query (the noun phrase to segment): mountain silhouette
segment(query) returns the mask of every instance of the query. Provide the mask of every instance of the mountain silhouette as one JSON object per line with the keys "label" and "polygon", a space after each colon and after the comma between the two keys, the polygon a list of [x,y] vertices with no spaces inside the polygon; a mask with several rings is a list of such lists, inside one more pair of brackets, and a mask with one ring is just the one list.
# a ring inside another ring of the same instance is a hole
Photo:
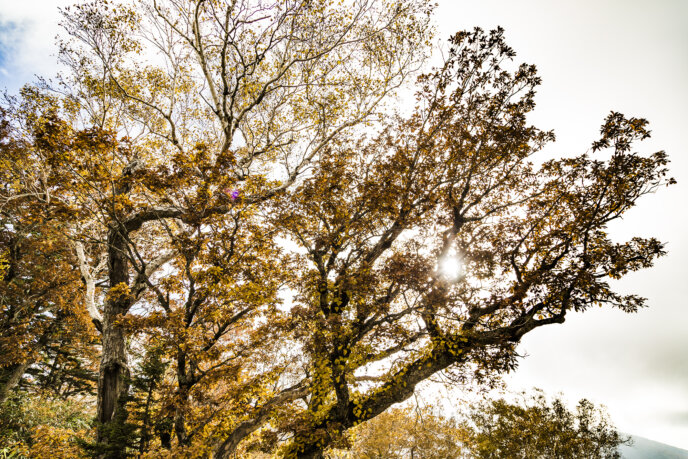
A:
{"label": "mountain silhouette", "polygon": [[688,459],[688,450],[678,448],[658,442],[634,435],[631,435],[633,442],[633,446],[622,446],[620,450],[623,459]]}

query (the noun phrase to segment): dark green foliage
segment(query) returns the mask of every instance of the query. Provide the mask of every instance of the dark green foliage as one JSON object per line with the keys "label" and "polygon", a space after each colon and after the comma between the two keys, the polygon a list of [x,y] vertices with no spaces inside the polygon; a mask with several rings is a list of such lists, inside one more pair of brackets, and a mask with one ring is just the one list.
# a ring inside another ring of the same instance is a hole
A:
{"label": "dark green foliage", "polygon": [[[57,397],[65,398],[73,396],[88,395],[94,395],[97,382],[97,373],[93,367],[93,360],[84,359],[84,354],[93,353],[93,349],[82,345],[78,342],[74,343],[68,335],[63,335],[58,342],[46,346],[42,353],[42,360],[27,371],[31,377],[30,381],[23,383],[28,386],[34,386],[45,392]],[[97,342],[95,335],[88,346],[93,347]]]}
{"label": "dark green foliage", "polygon": [[146,351],[138,367],[138,372],[131,382],[134,394],[131,406],[135,411],[133,416],[139,427],[139,441],[138,450],[142,453],[146,450],[152,439],[154,433],[158,433],[163,439],[172,429],[172,422],[169,418],[160,416],[160,408],[156,402],[156,391],[163,379],[169,364],[163,360],[163,352],[158,348],[153,348]]}
{"label": "dark green foliage", "polygon": [[121,396],[114,416],[116,422],[109,423],[103,426],[99,426],[102,430],[102,435],[105,441],[99,442],[80,442],[80,445],[89,456],[100,459],[123,459],[136,456],[135,449],[138,444],[138,438],[137,434],[138,426],[134,423],[129,421],[129,413],[126,407],[127,400],[122,399],[130,397],[125,391]]}
{"label": "dark green foliage", "polygon": [[102,434],[106,441],[101,443],[84,443],[83,448],[94,457],[110,459],[132,457],[146,451],[155,434],[159,435],[164,447],[167,437],[169,442],[172,427],[172,422],[170,418],[161,416],[159,402],[156,398],[156,391],[164,376],[169,364],[163,360],[161,350],[155,347],[143,351],[143,355],[138,356],[139,361],[129,382],[129,392],[122,394],[121,398],[126,397],[126,400],[121,400],[115,414],[115,422],[102,426]]}

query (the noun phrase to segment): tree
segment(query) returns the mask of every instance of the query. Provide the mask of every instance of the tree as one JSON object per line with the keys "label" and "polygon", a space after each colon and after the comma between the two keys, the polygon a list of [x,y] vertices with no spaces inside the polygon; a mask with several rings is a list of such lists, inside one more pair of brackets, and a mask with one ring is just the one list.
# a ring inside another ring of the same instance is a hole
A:
{"label": "tree", "polygon": [[74,268],[75,255],[64,232],[68,212],[57,203],[51,202],[45,165],[35,162],[27,154],[27,146],[21,139],[13,137],[7,114],[0,110],[0,181],[4,184],[0,193],[0,356],[0,405],[4,402],[26,373],[30,373],[35,386],[52,386],[56,395],[88,392],[93,386],[89,372],[94,358],[93,351],[95,334],[90,330],[90,319],[78,300],[81,284],[78,273]]}
{"label": "tree", "polygon": [[475,457],[480,458],[522,457],[527,458],[577,458],[581,457],[600,458],[621,458],[618,447],[630,441],[617,431],[602,408],[597,407],[585,398],[579,401],[574,412],[568,409],[564,401],[556,396],[550,403],[541,391],[530,395],[522,394],[520,401],[510,402],[504,399],[496,399],[479,403],[472,407],[470,417],[473,426],[468,428],[471,450]]}
{"label": "tree", "polygon": [[293,276],[297,305],[291,311],[298,330],[314,330],[299,336],[312,368],[309,405],[287,453],[313,457],[341,431],[374,417],[411,395],[416,385],[442,370],[467,379],[469,370],[502,371],[514,368],[515,347],[523,335],[538,327],[563,322],[567,313],[606,303],[632,313],[645,303],[640,297],[616,295],[606,281],[650,265],[664,250],[656,239],[634,238],[626,243],[614,243],[605,232],[608,223],[622,216],[639,197],[668,182],[663,151],[646,157],[631,152],[632,141],[649,136],[645,120],[610,113],[601,130],[602,138],[593,144],[593,154],[547,161],[538,168],[527,160],[553,136],[528,125],[525,116],[533,107],[534,88],[539,82],[533,66],[523,65],[511,73],[501,67],[514,53],[504,43],[501,30],[486,34],[479,30],[454,36],[445,66],[422,78],[417,110],[409,119],[396,119],[376,138],[332,146],[309,179],[287,196],[276,224],[303,249],[300,276]]}
{"label": "tree", "polygon": [[[249,437],[258,436],[286,457],[318,457],[347,430],[409,397],[417,385],[440,371],[458,380],[489,378],[516,366],[515,346],[524,334],[540,326],[563,322],[566,314],[602,302],[631,312],[644,304],[643,298],[614,294],[606,280],[649,266],[664,251],[659,240],[638,238],[616,244],[605,234],[607,223],[622,216],[642,196],[669,182],[664,152],[643,156],[632,151],[632,142],[649,137],[646,120],[611,113],[592,154],[531,164],[530,159],[554,137],[526,123],[539,81],[534,66],[509,67],[515,53],[504,43],[503,30],[462,32],[451,38],[445,64],[419,77],[415,107],[409,115],[386,110],[384,103],[422,62],[428,50],[430,6],[421,0],[332,2],[325,0],[274,2],[169,1],[114,5],[102,0],[65,10],[66,39],[61,44],[61,60],[70,70],[56,83],[27,89],[8,108],[12,136],[21,140],[28,163],[48,165],[40,194],[9,190],[3,202],[40,202],[50,195],[50,208],[65,210],[57,220],[72,252],[70,272],[81,273],[84,308],[101,334],[102,350],[98,382],[96,455],[121,458],[146,448],[153,454],[228,457]],[[23,183],[21,169],[11,169],[10,183]]]}
{"label": "tree", "polygon": [[413,408],[393,408],[351,430],[350,437],[351,446],[348,451],[329,451],[327,456],[335,458],[339,456],[366,459],[400,459],[404,458],[427,459],[461,458],[468,457],[466,430],[453,418],[447,418],[427,407],[417,407]]}
{"label": "tree", "polygon": [[[349,456],[364,458],[445,458],[449,457],[494,458],[621,458],[618,447],[630,441],[616,430],[604,410],[585,399],[580,400],[574,410],[570,410],[559,396],[550,401],[541,391],[537,390],[532,393],[521,393],[519,398],[512,401],[504,398],[486,398],[469,405],[465,412],[457,412],[457,418],[446,418],[427,408],[394,408],[352,429]],[[340,452],[334,451],[330,455],[335,458]]]}
{"label": "tree", "polygon": [[[113,155],[109,164],[101,163],[104,175],[90,180],[93,188],[99,190],[107,179],[112,185],[110,195],[85,198],[97,223],[89,229],[88,239],[101,241],[106,253],[81,256],[83,271],[89,271],[88,260],[107,260],[107,292],[103,306],[103,348],[98,397],[99,442],[112,443],[105,433],[124,408],[130,372],[125,348],[126,333],[117,321],[130,312],[133,304],[148,289],[168,321],[182,336],[175,336],[178,387],[174,412],[176,437],[181,445],[189,443],[184,408],[192,389],[203,378],[196,367],[215,343],[240,322],[253,320],[274,302],[276,276],[257,276],[257,280],[244,278],[258,269],[265,243],[252,228],[251,214],[232,205],[239,195],[245,204],[258,204],[290,186],[331,141],[374,116],[377,105],[418,65],[427,36],[427,13],[430,8],[420,1],[387,2],[363,0],[344,5],[325,0],[265,3],[256,1],[223,2],[198,0],[194,2],[139,2],[133,7],[113,6],[102,0],[65,11],[65,29],[71,38],[62,44],[61,59],[73,72],[61,82],[69,101],[88,126],[128,135],[132,143],[131,155]],[[188,290],[182,305],[149,279],[152,274],[175,257],[179,270],[168,280]],[[254,308],[243,299],[234,302],[217,296],[233,290],[246,297],[242,289],[265,292],[250,300],[263,302]],[[211,253],[202,253],[207,226],[215,225],[218,244]],[[150,231],[151,226],[161,234],[144,254],[139,230]],[[208,318],[205,304],[227,309]],[[238,263],[248,247],[256,263]],[[186,329],[205,329],[208,336],[187,335]],[[194,272],[199,262],[215,271]],[[227,267],[224,281],[213,280]],[[193,339],[200,341],[183,345],[177,340]],[[207,279],[211,286],[195,286]],[[135,280],[130,281],[130,270],[135,270]],[[231,276],[241,276],[233,285]]]}

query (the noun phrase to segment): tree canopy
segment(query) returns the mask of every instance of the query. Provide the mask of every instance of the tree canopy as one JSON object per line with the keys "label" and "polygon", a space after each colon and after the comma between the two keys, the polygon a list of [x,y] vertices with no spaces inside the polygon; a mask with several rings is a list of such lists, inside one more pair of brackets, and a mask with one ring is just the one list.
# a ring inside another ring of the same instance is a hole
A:
{"label": "tree canopy", "polygon": [[470,423],[467,427],[470,449],[475,458],[499,458],[503,457],[526,458],[574,458],[587,457],[616,459],[621,458],[619,446],[630,443],[630,438],[622,435],[617,431],[609,419],[603,408],[596,406],[587,399],[581,399],[574,410],[567,408],[565,401],[558,397],[549,402],[543,393],[537,391],[532,394],[521,394],[521,398],[514,403],[502,398],[477,403],[470,409]]}
{"label": "tree canopy", "polygon": [[603,407],[599,407],[585,399],[580,400],[575,409],[570,409],[560,396],[549,400],[542,391],[536,390],[530,393],[522,393],[516,398],[483,398],[454,413],[454,417],[445,417],[430,406],[420,406],[392,409],[354,428],[349,434],[350,447],[346,450],[333,450],[328,452],[328,457],[379,458],[414,458],[418,459],[443,458],[562,458],[621,458],[618,447],[631,441],[620,434],[610,421]]}
{"label": "tree canopy", "polygon": [[[65,9],[59,58],[66,70],[56,80],[26,87],[3,105],[0,148],[3,351],[2,395],[23,381],[36,391],[37,371],[52,359],[63,375],[56,398],[95,391],[96,433],[85,449],[97,457],[125,457],[139,454],[227,458],[253,438],[285,457],[319,457],[349,429],[411,396],[418,384],[441,372],[453,381],[485,381],[516,366],[516,346],[523,335],[541,326],[562,323],[569,312],[605,304],[631,313],[644,305],[644,298],[616,294],[608,282],[650,265],[665,252],[660,240],[638,237],[619,243],[607,235],[607,225],[632,208],[640,197],[669,183],[666,153],[638,154],[634,143],[649,137],[648,121],[611,112],[588,153],[559,159],[535,157],[555,136],[528,123],[539,79],[534,65],[513,65],[514,52],[505,42],[503,30],[459,32],[449,40],[442,65],[419,74],[430,51],[432,6],[422,0],[291,0],[282,2],[197,0],[139,1],[121,4],[98,0]],[[415,81],[415,99],[406,110],[394,109],[396,91]],[[94,359],[100,361],[98,373],[89,377]]]}
{"label": "tree canopy", "polygon": [[349,431],[347,440],[349,444],[347,449],[333,450],[327,451],[326,456],[330,458],[393,459],[411,458],[418,459],[441,459],[452,458],[459,459],[468,457],[468,437],[465,430],[456,419],[444,417],[429,407],[417,407],[393,408]]}

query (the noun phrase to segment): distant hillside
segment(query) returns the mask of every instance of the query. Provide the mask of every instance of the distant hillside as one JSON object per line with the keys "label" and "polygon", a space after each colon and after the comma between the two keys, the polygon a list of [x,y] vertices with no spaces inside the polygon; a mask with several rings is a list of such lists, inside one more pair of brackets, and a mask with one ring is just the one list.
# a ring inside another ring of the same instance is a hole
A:
{"label": "distant hillside", "polygon": [[636,436],[632,436],[634,444],[630,447],[624,445],[620,450],[624,459],[688,459],[688,451],[644,438]]}

